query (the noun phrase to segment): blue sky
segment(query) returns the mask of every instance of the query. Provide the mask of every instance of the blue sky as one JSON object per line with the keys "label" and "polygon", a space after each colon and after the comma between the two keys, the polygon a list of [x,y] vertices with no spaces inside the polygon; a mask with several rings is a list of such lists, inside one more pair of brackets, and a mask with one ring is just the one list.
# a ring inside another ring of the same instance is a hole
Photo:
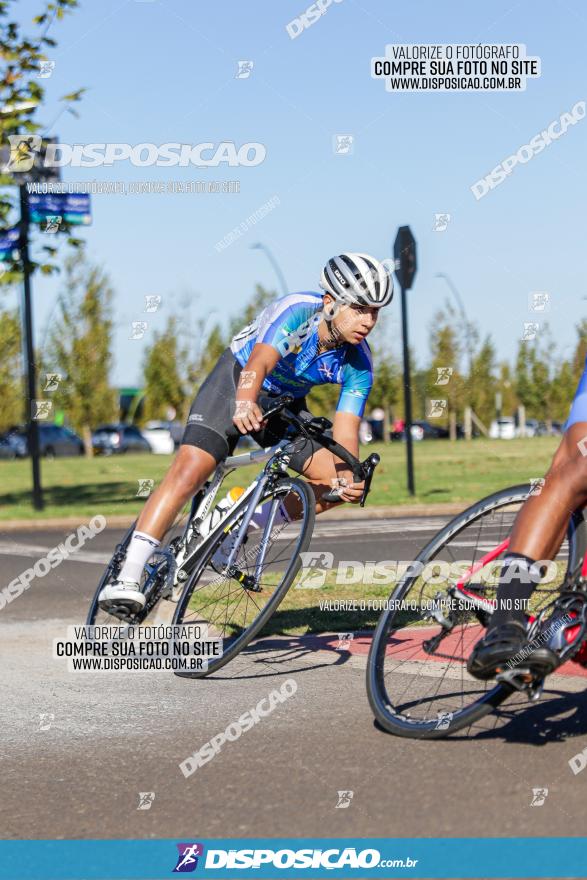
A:
{"label": "blue sky", "polygon": [[[54,118],[58,96],[81,86],[88,87],[77,119],[64,114],[54,131],[66,143],[261,142],[267,150],[265,161],[254,168],[134,168],[127,162],[111,168],[63,170],[64,180],[240,180],[241,194],[184,194],[94,195],[94,225],[84,232],[90,257],[108,269],[115,292],[116,384],[138,382],[144,346],[170,313],[179,313],[187,328],[216,311],[222,320],[239,309],[258,283],[276,287],[274,272],[263,254],[249,247],[258,240],[270,247],[282,267],[290,290],[316,289],[321,264],[334,253],[353,249],[388,258],[398,225],[410,224],[419,245],[419,272],[409,297],[411,338],[418,360],[426,360],[431,317],[448,295],[447,285],[434,274],[446,272],[460,291],[470,318],[493,337],[500,357],[512,358],[529,313],[528,294],[547,290],[552,297],[548,320],[562,354],[568,354],[576,339],[574,325],[585,313],[585,167],[587,119],[580,122],[478,202],[469,187],[579,101],[587,98],[584,43],[587,9],[580,0],[497,0],[488,4],[457,0],[394,4],[380,0],[345,0],[331,5],[320,20],[291,41],[285,25],[305,10],[305,0],[199,3],[189,0],[88,0],[51,31],[60,45],[49,55],[57,64],[47,85],[49,101],[42,121]],[[519,93],[387,93],[382,81],[370,79],[370,58],[383,55],[386,43],[526,43],[528,54],[542,58],[542,74]],[[56,297],[58,281],[34,279],[36,338],[41,339]],[[253,229],[219,253],[215,244],[275,195],[280,203]],[[393,302],[386,333],[391,350],[400,351],[399,297]],[[336,133],[354,136],[353,155],[335,155],[331,141]],[[132,319],[150,323],[143,342],[128,340]],[[160,294],[163,306],[155,315],[144,315],[144,296]],[[23,22],[39,9],[39,2],[20,0],[17,13]],[[434,213],[449,212],[452,220],[444,233],[433,232]],[[238,60],[254,61],[251,78],[235,79]]]}

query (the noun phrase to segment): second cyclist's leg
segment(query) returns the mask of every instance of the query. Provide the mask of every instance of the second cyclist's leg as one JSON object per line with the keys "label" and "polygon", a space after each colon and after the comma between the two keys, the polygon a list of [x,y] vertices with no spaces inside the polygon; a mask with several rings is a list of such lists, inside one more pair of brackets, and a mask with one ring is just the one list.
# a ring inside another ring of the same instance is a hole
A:
{"label": "second cyclist's leg", "polygon": [[[587,435],[587,421],[579,421],[571,425],[566,432],[539,491],[529,497],[517,516],[502,570],[497,596],[497,606],[486,634],[475,647],[468,664],[470,672],[480,678],[490,678],[499,667],[522,649],[526,643],[526,606],[541,576],[539,561],[554,558],[564,538],[572,512],[587,501],[587,458],[583,452]],[[538,647],[531,652],[533,665],[551,667],[555,660],[547,648]]]}

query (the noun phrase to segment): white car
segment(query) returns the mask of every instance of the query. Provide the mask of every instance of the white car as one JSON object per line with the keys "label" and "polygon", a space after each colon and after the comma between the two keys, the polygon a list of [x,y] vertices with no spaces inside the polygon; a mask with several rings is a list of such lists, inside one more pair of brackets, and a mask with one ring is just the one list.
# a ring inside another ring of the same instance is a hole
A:
{"label": "white car", "polygon": [[489,434],[491,439],[514,439],[516,436],[516,429],[514,417],[503,417],[491,422]]}
{"label": "white car", "polygon": [[151,447],[153,453],[158,454],[173,454],[175,447],[174,441],[168,428],[160,423],[156,422],[148,422],[142,430],[142,434],[146,439]]}

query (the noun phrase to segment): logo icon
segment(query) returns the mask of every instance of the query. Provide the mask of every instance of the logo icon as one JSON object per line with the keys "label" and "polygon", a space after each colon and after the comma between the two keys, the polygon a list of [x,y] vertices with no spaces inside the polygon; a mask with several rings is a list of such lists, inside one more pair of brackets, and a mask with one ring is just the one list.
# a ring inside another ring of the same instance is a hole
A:
{"label": "logo icon", "polygon": [[149,810],[154,802],[155,796],[155,792],[139,792],[139,802],[137,810]]}
{"label": "logo icon", "polygon": [[449,366],[445,367],[436,367],[437,371],[437,378],[434,384],[438,386],[448,384],[453,373],[453,368]]}
{"label": "logo icon", "polygon": [[56,61],[47,60],[40,63],[38,78],[49,78],[55,68]]}
{"label": "logo icon", "polygon": [[203,855],[203,845],[199,843],[178,843],[176,845],[179,853],[177,863],[173,871],[175,873],[183,873],[192,872],[196,869],[198,862],[198,858]]}
{"label": "logo icon", "polygon": [[530,481],[530,488],[528,494],[532,496],[536,496],[540,495],[543,488],[545,484],[545,478],[532,478]]}
{"label": "logo icon", "polygon": [[62,378],[62,375],[59,373],[45,373],[46,380],[45,384],[43,388],[44,391],[53,391],[57,389]]}
{"label": "logo icon", "polygon": [[335,650],[344,651],[350,649],[350,644],[354,637],[354,633],[350,632],[351,633],[338,633],[338,643]]}
{"label": "logo icon", "polygon": [[548,797],[549,788],[532,788],[533,796],[531,801],[530,806],[542,806],[545,802],[547,795]]}
{"label": "logo icon", "polygon": [[8,135],[10,147],[10,154],[8,162],[3,170],[6,172],[26,172],[32,169],[36,155],[40,152],[42,145],[42,138],[38,135],[22,135]]}
{"label": "logo icon", "polygon": [[333,149],[335,154],[340,155],[350,155],[353,153],[354,141],[354,135],[335,135],[333,139]]}
{"label": "logo icon", "polygon": [[145,312],[151,313],[157,311],[159,306],[161,302],[161,295],[145,295]]}
{"label": "logo icon", "polygon": [[451,219],[450,213],[435,213],[434,218],[434,222],[433,226],[432,231],[437,232],[442,232],[446,230]]}
{"label": "logo icon", "polygon": [[251,73],[254,66],[254,62],[249,60],[242,60],[237,62],[238,66],[237,71],[235,78],[245,79],[250,77]]}
{"label": "logo icon", "polygon": [[131,334],[129,339],[134,340],[138,340],[143,338],[147,329],[147,322],[143,321],[133,321],[131,327],[132,325]]}
{"label": "logo icon", "polygon": [[440,730],[444,730],[448,729],[452,720],[453,716],[453,712],[438,712],[437,715],[438,715],[435,729]]}
{"label": "logo icon", "polygon": [[540,312],[550,311],[550,293],[541,291],[539,292],[531,292],[529,295],[529,310]]}
{"label": "logo icon", "polygon": [[302,561],[302,567],[299,580],[295,588],[318,588],[324,585],[326,577],[327,571],[332,569],[334,560],[334,556],[332,552],[325,552],[307,551],[300,554]]}
{"label": "logo icon", "polygon": [[42,231],[46,233],[58,233],[62,220],[62,216],[58,215],[49,215],[45,218],[46,224]]}
{"label": "logo icon", "polygon": [[154,487],[154,479],[138,479],[138,489],[135,497],[148,497],[151,493]]}
{"label": "logo icon", "polygon": [[522,339],[522,341],[531,341],[536,339],[539,329],[540,325],[536,322],[524,322],[524,329]]}
{"label": "logo icon", "polygon": [[53,722],[55,717],[54,713],[41,712],[43,713],[39,713],[39,731],[48,731],[51,727],[52,722]]}
{"label": "logo icon", "polygon": [[32,420],[43,420],[47,419],[51,416],[53,409],[53,401],[49,400],[34,400],[32,403]]}
{"label": "logo icon", "polygon": [[436,418],[441,417],[446,413],[448,401],[445,399],[431,399],[429,402],[429,410],[427,414],[427,418]]}
{"label": "logo icon", "polygon": [[355,793],[351,790],[347,791],[338,791],[338,801],[336,805],[336,808],[344,809],[349,807],[354,794]]}

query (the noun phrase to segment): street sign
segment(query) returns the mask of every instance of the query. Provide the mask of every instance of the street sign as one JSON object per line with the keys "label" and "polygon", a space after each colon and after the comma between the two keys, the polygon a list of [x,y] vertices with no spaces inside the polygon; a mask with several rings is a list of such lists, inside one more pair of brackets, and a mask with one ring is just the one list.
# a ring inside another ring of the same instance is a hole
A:
{"label": "street sign", "polygon": [[20,233],[18,227],[13,227],[0,232],[0,260],[9,260],[14,258],[14,251],[18,251],[18,243]]}
{"label": "street sign", "polygon": [[416,247],[416,243],[409,226],[402,226],[398,230],[394,244],[395,271],[400,285],[404,290],[410,289],[417,270]]}
{"label": "street sign", "polygon": [[91,213],[90,194],[83,194],[57,193],[53,194],[29,194],[30,221],[36,223],[42,222],[51,216],[61,216],[64,222],[73,225],[90,225],[92,220]]}

